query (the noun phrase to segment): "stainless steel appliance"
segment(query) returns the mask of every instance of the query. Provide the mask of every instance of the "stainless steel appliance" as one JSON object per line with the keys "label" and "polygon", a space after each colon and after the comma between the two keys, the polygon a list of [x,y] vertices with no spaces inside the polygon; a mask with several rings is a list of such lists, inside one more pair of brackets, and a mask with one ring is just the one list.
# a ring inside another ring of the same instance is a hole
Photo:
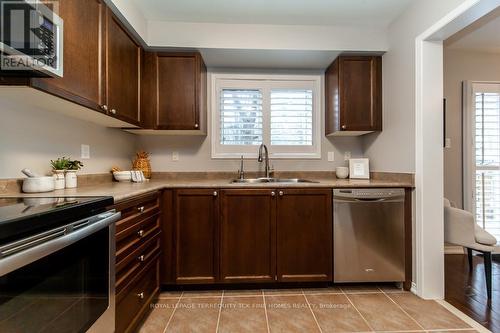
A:
{"label": "stainless steel appliance", "polygon": [[56,14],[58,1],[47,1],[46,5],[39,0],[0,0],[0,73],[6,76],[40,76],[63,77],[63,20]]}
{"label": "stainless steel appliance", "polygon": [[333,194],[334,208],[334,282],[400,282],[405,280],[404,212],[404,189],[371,189],[335,189]]}
{"label": "stainless steel appliance", "polygon": [[110,197],[88,198],[22,198],[0,199],[0,332],[113,332],[115,327],[115,302],[114,297],[115,271],[115,228],[114,224],[120,217],[120,213],[106,209],[114,202]]}

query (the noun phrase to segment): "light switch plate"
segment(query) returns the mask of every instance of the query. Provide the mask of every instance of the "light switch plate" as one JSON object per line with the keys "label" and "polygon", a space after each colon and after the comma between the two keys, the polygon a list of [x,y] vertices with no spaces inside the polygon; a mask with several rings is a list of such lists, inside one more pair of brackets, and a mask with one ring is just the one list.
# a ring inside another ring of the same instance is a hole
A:
{"label": "light switch plate", "polygon": [[328,152],[328,161],[330,162],[334,162],[335,158],[334,152]]}
{"label": "light switch plate", "polygon": [[82,144],[81,147],[81,159],[90,159],[90,146],[86,144]]}
{"label": "light switch plate", "polygon": [[172,161],[179,161],[179,153],[177,151],[173,151],[175,152],[172,152]]}

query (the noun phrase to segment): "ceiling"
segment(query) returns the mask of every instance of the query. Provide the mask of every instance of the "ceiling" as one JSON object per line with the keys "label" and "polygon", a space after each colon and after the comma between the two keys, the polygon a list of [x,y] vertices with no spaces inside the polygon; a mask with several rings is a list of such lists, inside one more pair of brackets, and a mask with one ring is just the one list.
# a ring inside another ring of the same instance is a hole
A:
{"label": "ceiling", "polygon": [[136,5],[142,12],[147,20],[153,20],[183,22],[212,23],[253,24],[296,25],[357,25],[383,27],[387,26],[415,0],[267,0],[139,0],[133,0]]}
{"label": "ceiling", "polygon": [[470,50],[500,53],[500,8],[499,8],[475,22],[469,26],[447,39],[444,44],[447,49],[457,49]]}

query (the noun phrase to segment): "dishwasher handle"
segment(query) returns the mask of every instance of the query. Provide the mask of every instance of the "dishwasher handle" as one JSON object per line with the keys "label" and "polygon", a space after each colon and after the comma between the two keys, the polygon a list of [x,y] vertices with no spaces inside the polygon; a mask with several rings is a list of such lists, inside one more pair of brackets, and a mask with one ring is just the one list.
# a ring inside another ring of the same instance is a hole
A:
{"label": "dishwasher handle", "polygon": [[373,198],[375,197],[370,198],[350,197],[338,197],[334,196],[333,200],[334,202],[355,203],[399,203],[404,202],[404,196],[393,197]]}

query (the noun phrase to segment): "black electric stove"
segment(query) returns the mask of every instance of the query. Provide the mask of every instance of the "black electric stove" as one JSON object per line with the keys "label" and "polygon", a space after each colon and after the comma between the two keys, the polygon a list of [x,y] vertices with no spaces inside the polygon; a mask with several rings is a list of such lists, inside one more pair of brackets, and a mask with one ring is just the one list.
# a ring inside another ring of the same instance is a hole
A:
{"label": "black electric stove", "polygon": [[108,207],[114,204],[113,197],[14,197],[10,198],[0,198],[0,245],[41,232],[91,216],[104,212]]}

